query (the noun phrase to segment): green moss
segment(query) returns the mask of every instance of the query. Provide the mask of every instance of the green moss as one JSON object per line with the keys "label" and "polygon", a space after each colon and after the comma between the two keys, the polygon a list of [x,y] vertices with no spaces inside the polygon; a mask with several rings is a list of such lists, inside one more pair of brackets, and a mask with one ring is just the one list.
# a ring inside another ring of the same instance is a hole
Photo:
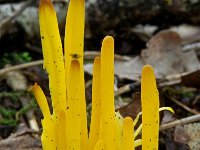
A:
{"label": "green moss", "polygon": [[32,59],[32,57],[31,57],[29,52],[19,52],[21,53],[17,52],[14,52],[10,53],[6,53],[0,58],[2,61],[0,63],[0,67],[2,67],[7,64],[17,64],[15,63],[19,64],[21,63],[30,62]]}
{"label": "green moss", "polygon": [[20,97],[21,96],[25,93],[23,92],[1,92],[0,95],[0,100],[1,100],[6,97],[10,99],[9,100],[13,101],[14,102],[18,102]]}
{"label": "green moss", "polygon": [[17,126],[17,121],[13,119],[2,119],[4,120],[0,120],[0,124],[3,125]]}
{"label": "green moss", "polygon": [[15,116],[16,111],[12,109],[7,109],[1,106],[0,107],[0,113],[3,118],[13,118],[13,116]]}
{"label": "green moss", "polygon": [[38,107],[36,101],[35,100],[31,100],[31,102],[30,103],[23,107],[18,111],[17,110],[16,117],[17,119],[22,115],[26,114],[28,111]]}
{"label": "green moss", "polygon": [[[33,96],[30,92],[24,91],[20,92],[4,92],[0,93],[0,124],[3,125],[9,125],[16,126],[19,121],[21,116],[25,114],[29,111],[33,109],[38,107],[36,102],[33,97]],[[26,97],[31,100],[30,101],[26,106],[22,107],[19,110],[20,102],[20,97]],[[14,105],[16,104],[18,108],[18,109],[12,107],[6,107],[1,105],[1,101],[6,101],[8,100]]]}
{"label": "green moss", "polygon": [[0,107],[0,114],[2,118],[0,121],[0,124],[3,125],[11,125],[16,126],[17,125],[17,121],[15,119],[16,110],[12,109],[8,109],[1,106]]}

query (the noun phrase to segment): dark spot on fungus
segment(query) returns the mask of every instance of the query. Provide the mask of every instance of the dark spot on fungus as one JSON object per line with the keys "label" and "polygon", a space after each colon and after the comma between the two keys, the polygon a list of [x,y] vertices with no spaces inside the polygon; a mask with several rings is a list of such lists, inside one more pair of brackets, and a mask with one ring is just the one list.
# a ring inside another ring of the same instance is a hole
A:
{"label": "dark spot on fungus", "polygon": [[74,53],[70,54],[70,56],[74,59],[78,59],[82,56],[81,55]]}

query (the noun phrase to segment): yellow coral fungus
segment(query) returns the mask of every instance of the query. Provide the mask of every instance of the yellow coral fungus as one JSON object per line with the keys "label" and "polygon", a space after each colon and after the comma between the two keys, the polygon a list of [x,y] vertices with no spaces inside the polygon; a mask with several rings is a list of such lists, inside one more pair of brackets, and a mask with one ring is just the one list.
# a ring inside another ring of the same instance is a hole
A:
{"label": "yellow coral fungus", "polygon": [[[64,41],[65,61],[66,83],[68,83],[68,78],[70,75],[69,73],[71,61],[75,59],[79,62],[80,66],[80,80],[79,85],[81,88],[81,90],[79,94],[82,98],[81,97],[80,102],[81,108],[80,106],[81,124],[81,147],[84,147],[83,150],[87,150],[87,146],[88,138],[87,140],[88,135],[87,126],[86,105],[85,100],[85,94],[84,79],[83,58],[84,35],[84,31],[85,11],[85,0],[70,0],[66,21],[65,37]],[[68,90],[67,88],[67,92],[68,94]]]}
{"label": "yellow coral fungus", "polygon": [[105,149],[114,150],[115,145],[114,144],[114,131],[115,133],[114,127],[115,123],[115,119],[114,98],[114,41],[112,37],[108,36],[106,37],[105,37],[102,44],[101,55],[101,97],[102,125],[102,139],[104,139],[105,147]]}
{"label": "yellow coral fungus", "polygon": [[147,149],[156,149],[154,150],[158,149],[158,145],[159,125],[159,98],[158,91],[156,86],[156,82],[153,69],[150,65],[147,65],[143,67],[142,73],[141,90],[142,110],[142,148],[146,150]]}
{"label": "yellow coral fungus", "polygon": [[122,146],[124,150],[131,150],[129,149],[133,150],[134,148],[134,126],[132,118],[128,117],[127,116],[124,120],[123,125],[123,132],[122,130],[123,135],[121,136],[123,136],[122,141]]}
{"label": "yellow coral fungus", "polygon": [[41,109],[44,116],[44,119],[42,121],[43,131],[41,139],[42,139],[43,149],[54,150],[56,149],[55,132],[55,130],[53,120],[49,110],[46,98],[41,88],[36,84],[35,84],[32,89],[36,99]]}
{"label": "yellow coral fungus", "polygon": [[65,77],[62,47],[57,21],[56,14],[54,10],[53,6],[50,0],[41,0],[39,7],[39,15],[40,29],[42,42],[44,61],[44,67],[47,71],[49,75],[49,81],[51,92],[52,100],[53,104],[54,112],[55,113],[61,109],[63,110],[66,105],[66,90]]}
{"label": "yellow coral fungus", "polygon": [[[44,67],[49,75],[49,84],[51,97],[52,101],[53,113],[51,114],[44,94],[39,85],[35,84],[32,89],[36,99],[42,111],[44,117],[42,121],[43,130],[42,135],[42,145],[44,150],[125,150],[132,149],[132,150],[141,145],[143,150],[158,149],[159,114],[159,101],[155,78],[152,67],[148,65],[143,68],[141,86],[142,84],[142,112],[138,114],[134,121],[129,117],[123,118],[119,112],[115,112],[114,103],[114,39],[110,36],[106,36],[102,42],[101,57],[97,57],[94,62],[93,74],[92,97],[92,112],[90,129],[88,138],[86,109],[83,64],[83,53],[85,0],[70,0],[66,22],[66,28],[64,44],[64,54],[63,51],[58,28],[56,14],[51,0],[41,0],[39,8],[39,17],[44,63]],[[134,127],[142,114],[142,123],[134,132]],[[142,139],[137,139],[137,137],[142,129]],[[160,109],[174,111],[170,108],[166,107]]]}
{"label": "yellow coral fungus", "polygon": [[[99,136],[100,132],[101,114],[101,85],[101,62],[99,57],[97,57],[94,62],[93,73],[92,93],[92,114],[91,119],[90,132],[89,136],[88,149],[94,149],[96,143],[97,143]],[[102,145],[101,143],[100,145]]]}

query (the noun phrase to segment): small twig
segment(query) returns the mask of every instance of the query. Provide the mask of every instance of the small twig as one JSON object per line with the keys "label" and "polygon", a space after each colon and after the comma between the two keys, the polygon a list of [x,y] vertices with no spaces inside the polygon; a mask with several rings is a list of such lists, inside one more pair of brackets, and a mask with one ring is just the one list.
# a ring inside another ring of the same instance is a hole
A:
{"label": "small twig", "polygon": [[92,80],[88,80],[90,81],[87,81],[85,85],[85,89],[86,89],[90,86],[92,85]]}
{"label": "small twig", "polygon": [[135,83],[127,84],[119,88],[115,93],[115,97],[118,96],[119,96],[125,93],[135,89],[136,86],[139,86],[140,83],[138,82]]}
{"label": "small twig", "polygon": [[182,81],[182,77],[191,73],[192,72],[183,72],[185,73],[180,73],[166,76],[163,80],[162,78],[160,82],[159,80],[158,86],[161,87],[169,86],[177,84],[180,84]]}
{"label": "small twig", "polygon": [[188,117],[178,120],[164,124],[160,126],[160,131],[172,128],[176,126],[181,124],[182,125],[192,123],[198,121],[200,121],[200,114],[196,114],[198,115],[195,115]]}
{"label": "small twig", "polygon": [[182,49],[183,52],[187,52],[191,50],[196,50],[200,49],[200,42],[196,42],[198,43],[194,43],[186,45],[183,46]]}
{"label": "small twig", "polygon": [[3,34],[3,32],[6,32],[6,29],[3,28],[5,27],[18,16],[30,5],[34,2],[36,1],[34,0],[28,0],[30,1],[26,1],[21,3],[21,7],[17,10],[10,16],[6,18],[0,22],[0,30],[1,28],[0,33],[0,38]]}
{"label": "small twig", "polygon": [[183,76],[184,76],[191,73],[192,72],[182,72],[184,73],[180,73],[166,76],[165,79],[165,80],[169,81],[181,79],[182,77]]}
{"label": "small twig", "polygon": [[[34,131],[39,131],[39,127],[37,122],[36,119],[36,118],[32,109],[31,109],[25,113],[25,115],[28,121],[28,123],[31,129],[36,130]],[[27,99],[23,97],[21,97],[20,99],[20,103],[21,102],[23,107],[25,107],[29,105],[28,99]]]}
{"label": "small twig", "polygon": [[[22,69],[29,67],[38,65],[42,65],[43,64],[43,60],[36,60],[38,61],[34,61],[23,64],[18,65],[10,67],[5,68],[0,70],[0,76],[1,76],[10,71],[12,71]],[[87,52],[87,50],[84,54],[84,59],[93,59],[97,56],[100,56],[100,53],[98,52]],[[115,53],[115,59],[119,60],[120,61],[126,61],[130,59],[131,58],[123,56],[117,55]]]}
{"label": "small twig", "polygon": [[32,66],[41,65],[43,64],[43,60],[37,60],[39,61],[35,61],[23,64],[18,65],[5,68],[0,70],[0,76],[1,76],[10,71],[12,71],[22,69],[27,68]]}
{"label": "small twig", "polygon": [[128,84],[124,86],[119,88],[115,93],[115,97],[127,92],[131,91],[130,84]]}
{"label": "small twig", "polygon": [[166,97],[175,103],[179,106],[181,107],[187,111],[191,113],[197,115],[195,114],[200,114],[199,112],[195,110],[190,108],[186,105],[175,99],[171,97],[166,94],[165,95]]}
{"label": "small twig", "polygon": [[28,134],[39,134],[42,132],[38,131],[37,131],[33,129],[30,128],[26,129],[26,127],[24,131],[23,129],[20,133],[17,133],[11,136],[19,137],[17,136],[22,136]]}
{"label": "small twig", "polygon": [[180,84],[181,82],[181,80],[180,80],[176,79],[178,80],[167,81],[159,83],[158,86],[159,87],[161,88],[162,87],[170,86]]}
{"label": "small twig", "polygon": [[36,52],[40,54],[42,53],[42,52],[41,48],[40,48],[36,46],[31,45],[30,43],[26,43],[25,47],[28,49],[29,49],[34,52]]}
{"label": "small twig", "polygon": [[[84,58],[87,59],[94,59],[96,57],[101,55],[101,53],[100,52],[92,51],[85,51],[84,54]],[[122,56],[117,54],[114,55],[115,60],[122,61],[127,61],[131,60],[131,58],[126,56]]]}
{"label": "small twig", "polygon": [[196,104],[200,99],[200,95],[197,95],[192,103],[192,105],[196,105]]}

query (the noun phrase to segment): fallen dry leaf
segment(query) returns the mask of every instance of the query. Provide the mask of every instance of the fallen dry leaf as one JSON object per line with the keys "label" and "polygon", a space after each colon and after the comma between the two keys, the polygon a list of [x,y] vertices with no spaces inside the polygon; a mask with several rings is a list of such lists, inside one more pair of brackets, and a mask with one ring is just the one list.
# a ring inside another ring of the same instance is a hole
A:
{"label": "fallen dry leaf", "polygon": [[[130,79],[131,80],[138,81],[140,80],[141,72],[142,68],[144,64],[139,56],[132,58],[128,61],[119,61],[115,60],[115,75],[116,75],[120,78]],[[86,72],[91,75],[92,75],[93,65],[92,63],[87,63],[89,64],[85,64],[84,67],[85,72]]]}
{"label": "fallen dry leaf", "polygon": [[141,96],[139,92],[137,92],[133,94],[133,99],[130,103],[125,106],[118,109],[115,111],[119,111],[122,116],[125,117],[129,116],[133,118],[133,119],[136,118],[137,115],[140,111],[141,113]]}
{"label": "fallen dry leaf", "polygon": [[[142,68],[145,64],[149,64],[153,66],[155,72],[156,78],[161,79],[165,78],[166,76],[179,74],[187,72],[192,72],[196,71],[200,69],[200,65],[197,57],[195,52],[194,51],[182,52],[181,47],[181,39],[178,33],[168,30],[163,30],[151,38],[147,44],[147,48],[141,51],[141,55],[136,57],[132,58],[128,61],[115,61],[115,73],[119,78],[123,78],[136,81],[139,81],[140,79],[141,72]],[[85,67],[85,71],[90,74],[92,74],[92,64],[87,64],[83,67]]]}
{"label": "fallen dry leaf", "polygon": [[[42,150],[41,145],[40,139],[37,137],[40,135],[38,135],[31,129],[26,128],[24,125],[23,126],[19,126],[21,127],[17,130],[17,132],[11,135],[7,138],[3,140],[0,141],[0,150]],[[33,136],[36,135],[38,136]]]}
{"label": "fallen dry leaf", "polygon": [[183,126],[179,125],[178,124],[175,128],[174,133],[174,141],[175,141],[179,143],[187,144],[190,139],[188,135]]}
{"label": "fallen dry leaf", "polygon": [[200,123],[192,123],[194,124],[190,124],[184,125],[184,128],[188,135],[190,139],[188,142],[188,144],[192,150],[199,150],[200,148]]}
{"label": "fallen dry leaf", "polygon": [[19,71],[11,71],[6,74],[6,79],[7,83],[14,91],[23,90],[27,89],[27,80],[23,74]]}
{"label": "fallen dry leaf", "polygon": [[129,80],[139,81],[140,79],[142,67],[144,66],[144,64],[140,56],[132,58],[130,61],[125,62],[115,61],[115,74],[120,78],[131,79]]}
{"label": "fallen dry leaf", "polygon": [[197,70],[197,71],[190,73],[181,77],[181,81],[183,85],[197,88],[200,88],[200,70]]}
{"label": "fallen dry leaf", "polygon": [[181,24],[183,25],[176,26],[169,29],[169,30],[177,32],[180,36],[182,40],[182,44],[183,42],[184,44],[194,42],[199,41],[200,37],[200,27],[186,24]]}
{"label": "fallen dry leaf", "polygon": [[141,57],[145,64],[150,64],[154,67],[155,71],[156,77],[161,79],[168,75],[179,74],[179,73],[197,71],[200,67],[199,62],[195,53],[195,52],[191,51],[184,53],[181,50],[181,39],[178,33],[171,31],[167,30],[163,30],[154,36],[147,44],[147,49],[142,50]]}
{"label": "fallen dry leaf", "polygon": [[160,142],[159,149],[170,150],[190,150],[190,149],[187,144],[185,144],[174,141],[174,140],[173,136],[174,138],[173,130],[168,130],[160,132]]}

